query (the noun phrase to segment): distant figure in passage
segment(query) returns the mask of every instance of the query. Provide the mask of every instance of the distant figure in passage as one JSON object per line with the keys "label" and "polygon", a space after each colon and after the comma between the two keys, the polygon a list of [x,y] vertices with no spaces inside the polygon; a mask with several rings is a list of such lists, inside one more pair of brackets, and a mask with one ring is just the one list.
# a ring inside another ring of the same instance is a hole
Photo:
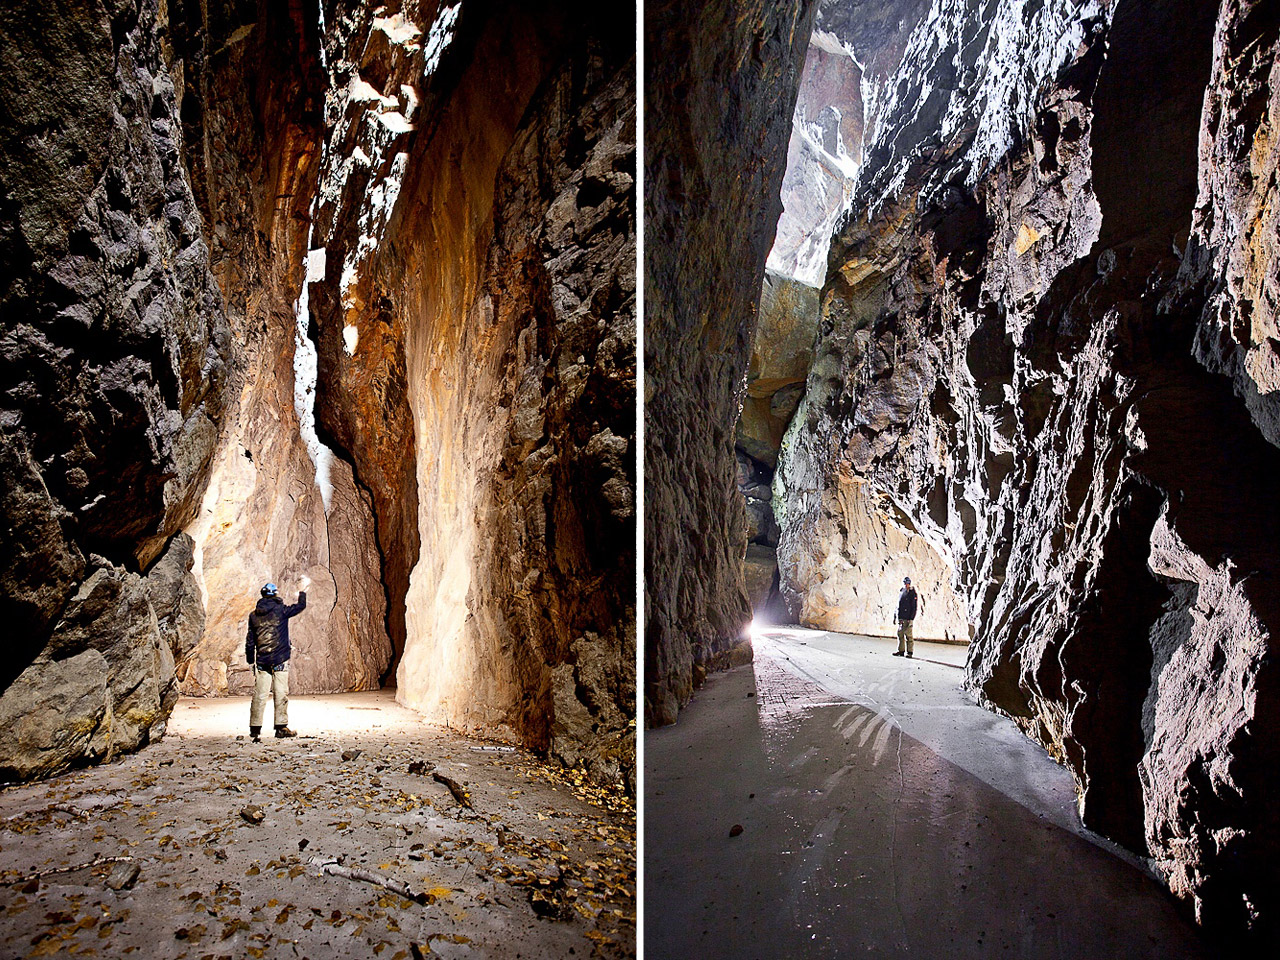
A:
{"label": "distant figure in passage", "polygon": [[291,653],[287,621],[306,608],[306,588],[310,580],[304,577],[298,601],[295,605],[285,605],[278,595],[278,588],[273,582],[262,586],[260,599],[248,619],[245,653],[247,662],[254,668],[255,681],[251,709],[250,733],[254,742],[259,742],[268,691],[274,696],[273,718],[276,738],[295,737],[296,733],[288,727],[288,663]]}
{"label": "distant figure in passage", "polygon": [[899,597],[896,618],[898,626],[898,650],[892,655],[913,658],[913,621],[916,615],[918,606],[918,597],[909,577],[906,577]]}

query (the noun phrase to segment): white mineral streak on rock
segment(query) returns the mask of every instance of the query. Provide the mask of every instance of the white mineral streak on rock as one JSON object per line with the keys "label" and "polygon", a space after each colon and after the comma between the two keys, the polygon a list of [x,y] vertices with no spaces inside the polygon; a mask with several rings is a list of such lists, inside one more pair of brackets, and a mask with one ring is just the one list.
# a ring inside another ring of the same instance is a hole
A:
{"label": "white mineral streak on rock", "polygon": [[404,100],[403,114],[407,120],[412,120],[413,116],[417,109],[420,101],[417,91],[412,85],[406,84],[401,84],[400,88],[401,94]]}
{"label": "white mineral streak on rock", "polygon": [[[988,28],[981,26],[988,20],[974,9],[989,5],[975,0],[936,0],[913,33],[893,82],[863,84],[868,130],[893,153],[885,167],[864,174],[872,180],[858,183],[859,202],[875,205],[898,194],[905,184],[911,158],[923,150],[960,140],[972,126],[972,140],[962,158],[966,184],[971,186],[1031,128],[1037,86],[1043,78],[1054,76],[1072,60],[1085,36],[1085,23],[1104,15],[1102,0],[1087,0],[1079,4],[1046,4],[1038,0],[996,0],[998,8]],[[941,63],[955,79],[946,87],[933,83]]]}
{"label": "white mineral streak on rock", "polygon": [[340,280],[340,287],[343,307],[348,310],[353,309],[356,305],[354,294],[354,289],[358,282],[358,275],[355,262],[349,259],[344,268]]}
{"label": "white mineral streak on rock", "polygon": [[396,134],[409,132],[415,129],[414,125],[407,120],[404,116],[397,112],[393,112],[383,113],[378,116],[378,121],[384,125],[387,129]]}
{"label": "white mineral streak on rock", "polygon": [[[322,277],[324,269],[324,249],[309,252],[304,263],[304,280],[295,310],[296,324],[294,367],[295,376],[294,391],[294,403],[299,422],[299,429],[309,456],[315,466],[315,482],[321,493],[326,513],[331,509],[333,490],[330,474],[333,457],[333,451],[321,442],[316,432],[315,407],[315,392],[318,376],[316,347],[309,335],[309,286],[314,271],[318,269]],[[308,234],[308,248],[311,241],[311,230]]]}
{"label": "white mineral streak on rock", "polygon": [[462,4],[459,2],[442,8],[438,14],[429,31],[425,48],[424,79],[431,76],[438,67],[444,51],[453,40],[458,17]]}
{"label": "white mineral streak on rock", "polygon": [[415,50],[419,47],[416,41],[422,32],[413,22],[405,18],[402,12],[390,17],[375,17],[373,21],[373,29],[382,31],[392,43]]}
{"label": "white mineral streak on rock", "polygon": [[320,281],[324,279],[326,271],[326,249],[322,247],[309,251],[307,260],[306,277],[307,283]]}
{"label": "white mineral streak on rock", "polygon": [[374,87],[362,79],[358,74],[354,74],[349,84],[348,95],[350,101],[360,103],[377,103],[388,108],[397,106],[395,99],[385,97]]}
{"label": "white mineral streak on rock", "polygon": [[833,32],[815,28],[810,40],[810,46],[835,55],[849,57],[858,67],[860,71],[865,71],[865,65],[852,45],[845,42]]}

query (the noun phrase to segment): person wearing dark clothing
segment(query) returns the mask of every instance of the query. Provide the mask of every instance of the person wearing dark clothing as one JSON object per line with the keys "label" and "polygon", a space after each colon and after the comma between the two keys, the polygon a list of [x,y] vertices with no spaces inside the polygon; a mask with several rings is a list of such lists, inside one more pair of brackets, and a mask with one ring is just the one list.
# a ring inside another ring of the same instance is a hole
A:
{"label": "person wearing dark clothing", "polygon": [[904,579],[904,584],[899,597],[896,618],[898,626],[898,650],[892,655],[913,658],[913,621],[918,611],[918,596],[909,577]]}
{"label": "person wearing dark clothing", "polygon": [[274,583],[268,583],[261,589],[261,597],[248,619],[245,651],[246,661],[253,667],[255,680],[251,711],[250,734],[255,743],[259,741],[268,692],[274,696],[273,717],[276,738],[297,736],[288,726],[288,663],[291,653],[288,621],[306,608],[306,592],[301,590],[297,604],[285,605],[278,595],[278,589]]}

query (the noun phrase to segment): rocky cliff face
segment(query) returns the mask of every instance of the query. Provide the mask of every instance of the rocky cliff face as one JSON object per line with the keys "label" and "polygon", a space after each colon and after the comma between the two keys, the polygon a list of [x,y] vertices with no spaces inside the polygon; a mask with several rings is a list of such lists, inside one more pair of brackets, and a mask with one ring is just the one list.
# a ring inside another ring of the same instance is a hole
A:
{"label": "rocky cliff face", "polygon": [[428,717],[471,729],[503,729],[601,777],[630,776],[633,768],[634,664],[634,32],[630,20],[578,6],[513,4],[489,11],[430,3],[389,11],[330,11],[328,123],[313,249],[323,248],[324,275],[311,289],[318,336],[320,425],[371,493],[393,615],[399,698]]}
{"label": "rocky cliff face", "polygon": [[778,200],[799,76],[812,24],[813,4],[649,2],[645,7],[646,51],[646,310],[645,451],[646,717],[649,723],[671,723],[708,668],[729,662],[733,651],[749,656],[741,641],[751,615],[741,570],[747,529],[735,485],[734,434],[764,271],[781,207]]}
{"label": "rocky cliff face", "polygon": [[199,507],[227,403],[233,347],[196,203],[185,176],[175,72],[159,36],[165,21],[156,3],[8,4],[0,15],[0,127],[0,302],[1,512],[0,608],[14,638],[0,685],[0,779],[44,775],[140,746],[161,733],[176,694],[171,636],[198,631],[198,617],[180,597],[191,545],[175,537]]}
{"label": "rocky cliff face", "polygon": [[375,687],[398,660],[400,698],[435,719],[516,737],[604,780],[634,776],[634,33],[632,20],[579,5],[283,4],[253,1],[143,3],[65,3],[40,16],[25,6],[2,13],[6,75],[0,82],[0,254],[4,259],[4,418],[5,604],[21,639],[1,688],[0,776],[35,777],[137,747],[160,733],[176,694],[244,693],[243,623],[262,582],[274,579],[290,595],[308,580],[309,608],[294,625],[293,690],[304,693]]}
{"label": "rocky cliff face", "polygon": [[857,519],[878,508],[928,542],[947,566],[960,613],[974,626],[967,681],[985,703],[1009,715],[1073,771],[1084,823],[1150,857],[1205,925],[1257,944],[1276,939],[1278,819],[1265,795],[1278,759],[1268,730],[1279,708],[1272,646],[1280,622],[1274,505],[1280,492],[1273,403],[1274,323],[1275,66],[1280,22],[1273,4],[1165,2],[983,3],[937,0],[905,45],[900,68],[868,103],[868,139],[853,214],[833,242],[814,365],[779,459],[782,581],[811,606],[809,568],[856,555]]}
{"label": "rocky cliff face", "polygon": [[750,543],[745,564],[748,592],[756,622],[799,622],[819,628],[877,634],[892,631],[897,589],[904,573],[918,576],[926,611],[916,625],[927,637],[962,638],[967,635],[963,606],[953,594],[947,563],[899,512],[874,508],[869,498],[851,494],[831,510],[845,520],[824,543],[809,543],[803,556],[785,556],[779,568],[777,513],[786,512],[785,489],[776,501],[772,489],[783,437],[805,391],[804,383],[814,363],[819,314],[818,291],[825,281],[830,238],[851,204],[864,143],[880,121],[874,109],[926,6],[919,0],[886,3],[820,2],[797,96],[781,194],[783,210],[768,261],[737,438],[738,456],[751,458],[740,486],[748,514]]}

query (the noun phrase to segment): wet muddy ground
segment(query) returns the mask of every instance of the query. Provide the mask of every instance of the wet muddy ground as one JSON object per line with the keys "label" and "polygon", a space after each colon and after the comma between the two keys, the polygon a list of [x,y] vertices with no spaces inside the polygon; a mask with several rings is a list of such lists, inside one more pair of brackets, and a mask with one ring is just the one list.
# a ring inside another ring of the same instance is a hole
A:
{"label": "wet muddy ground", "polygon": [[636,858],[634,806],[623,796],[588,785],[526,753],[426,725],[384,693],[292,698],[289,716],[299,738],[252,743],[247,736],[248,700],[180,700],[163,741],[111,764],[0,791],[0,957],[66,956],[199,958],[352,957],[403,960],[418,956],[515,958],[626,957],[635,956]]}

